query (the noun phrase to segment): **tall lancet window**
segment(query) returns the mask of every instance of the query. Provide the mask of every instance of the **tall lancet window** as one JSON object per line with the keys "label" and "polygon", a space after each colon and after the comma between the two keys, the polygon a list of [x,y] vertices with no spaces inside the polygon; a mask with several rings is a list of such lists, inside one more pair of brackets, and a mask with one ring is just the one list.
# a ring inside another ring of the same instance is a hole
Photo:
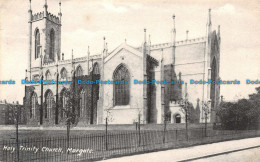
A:
{"label": "tall lancet window", "polygon": [[51,74],[49,70],[47,70],[47,73],[46,71],[45,76],[46,80],[51,80]]}
{"label": "tall lancet window", "polygon": [[40,34],[39,29],[36,29],[35,36],[35,59],[39,58],[40,56]]}
{"label": "tall lancet window", "polygon": [[51,91],[48,91],[46,95],[46,100],[47,112],[45,117],[49,119],[53,118],[52,117],[52,109],[53,95]]}
{"label": "tall lancet window", "polygon": [[64,67],[61,71],[61,80],[67,80],[67,71]]}
{"label": "tall lancet window", "polygon": [[94,66],[93,70],[93,74],[99,74],[99,68],[97,63],[95,63]]}
{"label": "tall lancet window", "polygon": [[85,101],[86,103],[85,96],[85,91],[82,89],[80,93],[80,117],[83,117],[85,112]]}
{"label": "tall lancet window", "polygon": [[116,81],[127,81],[127,84],[114,84],[114,105],[127,105],[129,104],[130,96],[130,91],[129,87],[130,81],[130,75],[128,69],[123,65],[119,65],[116,69],[114,73],[113,80]]}
{"label": "tall lancet window", "polygon": [[54,60],[55,50],[55,33],[53,29],[50,31],[50,48],[49,55],[49,59]]}
{"label": "tall lancet window", "polygon": [[83,74],[83,68],[82,70],[81,66],[78,66],[76,70],[76,74],[75,72],[76,77],[84,75]]}
{"label": "tall lancet window", "polygon": [[36,118],[36,110],[37,98],[37,94],[35,93],[33,93],[32,98],[32,116],[30,117],[35,118]]}
{"label": "tall lancet window", "polygon": [[66,96],[66,89],[64,89],[61,91],[61,95],[62,97],[61,98],[62,100],[61,113],[60,112],[61,118],[67,117],[66,116],[66,112],[67,108],[68,104],[67,106],[68,96]]}

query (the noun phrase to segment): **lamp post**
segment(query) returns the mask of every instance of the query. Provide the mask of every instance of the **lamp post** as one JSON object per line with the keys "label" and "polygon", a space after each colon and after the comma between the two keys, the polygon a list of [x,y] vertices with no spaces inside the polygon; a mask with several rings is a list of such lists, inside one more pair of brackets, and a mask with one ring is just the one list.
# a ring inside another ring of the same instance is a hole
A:
{"label": "lamp post", "polygon": [[206,102],[202,101],[202,109],[204,113],[205,117],[204,116],[205,120],[205,138],[207,135],[207,122],[208,116],[211,112],[210,107],[211,100],[209,100]]}
{"label": "lamp post", "polygon": [[[94,124],[94,120],[93,122],[94,116],[94,109],[93,111],[94,107],[94,102],[93,104],[94,100],[94,96],[93,98],[94,93],[93,84],[91,84],[91,109],[90,120],[90,124]],[[92,64],[91,79],[93,81],[94,81],[93,76],[94,71],[93,62],[93,57],[91,60]]]}
{"label": "lamp post", "polygon": [[19,134],[19,126],[18,128],[19,124],[19,117],[21,112],[20,111],[22,110],[19,110],[19,105],[14,103],[13,104],[9,104],[9,105],[11,108],[12,113],[12,117],[14,120],[14,121],[16,128],[16,153],[17,155],[16,160],[19,161],[19,138],[18,140]]}
{"label": "lamp post", "polygon": [[43,73],[43,59],[42,50],[42,46],[39,46],[40,50],[40,62],[41,60],[40,66],[40,70],[41,74],[40,72],[41,76],[40,74],[41,78],[41,86],[40,90],[41,88],[40,93],[41,91],[40,100],[41,104],[40,109],[40,125],[44,124],[43,123],[43,78],[44,80]]}
{"label": "lamp post", "polygon": [[138,131],[139,139],[138,137],[139,141],[139,147],[141,144],[141,135],[140,128],[141,122],[140,124],[141,120],[141,115],[139,110],[138,117]]}

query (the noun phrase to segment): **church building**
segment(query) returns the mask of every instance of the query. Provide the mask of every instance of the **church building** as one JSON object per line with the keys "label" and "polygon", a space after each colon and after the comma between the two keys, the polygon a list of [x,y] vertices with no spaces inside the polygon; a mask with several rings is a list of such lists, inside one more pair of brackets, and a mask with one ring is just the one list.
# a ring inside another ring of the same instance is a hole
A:
{"label": "church building", "polygon": [[[212,80],[216,81],[220,80],[219,74],[220,58],[220,26],[217,31],[212,30],[211,15],[211,11],[208,12],[208,21],[205,29],[206,33],[204,36],[193,39],[188,39],[188,31],[186,40],[176,41],[175,16],[172,17],[173,24],[171,34],[173,39],[168,42],[160,44],[151,44],[150,36],[148,39],[144,28],[144,39],[140,41],[142,47],[134,47],[124,42],[115,49],[108,51],[106,40],[104,39],[104,46],[100,48],[101,53],[97,55],[90,55],[89,50],[86,56],[78,58],[74,58],[73,49],[71,53],[71,59],[65,60],[61,47],[61,30],[62,22],[61,3],[59,3],[60,9],[58,16],[51,14],[48,10],[47,2],[45,0],[44,11],[36,13],[32,13],[31,4],[28,12],[29,16],[29,47],[28,52],[29,58],[26,73],[26,80],[31,81],[37,81],[41,80],[48,81],[70,81],[71,84],[41,84],[25,85],[25,89],[24,106],[27,114],[26,123],[30,125],[45,125],[64,124],[68,116],[68,110],[75,118],[77,123],[82,126],[92,124],[104,124],[107,118],[110,124],[132,124],[140,120],[143,124],[154,123],[160,124],[166,121],[170,123],[185,123],[185,113],[183,109],[188,103],[192,110],[189,112],[188,117],[197,116],[197,122],[215,122],[216,118],[215,111],[219,103],[220,86],[213,84],[190,84],[190,80],[205,81]],[[127,81],[128,84],[78,84],[79,80],[84,81]],[[134,80],[143,81],[181,81],[185,84],[135,84]],[[210,114],[205,116],[204,108],[206,104],[209,108]],[[68,94],[68,93],[73,95],[72,99]]]}

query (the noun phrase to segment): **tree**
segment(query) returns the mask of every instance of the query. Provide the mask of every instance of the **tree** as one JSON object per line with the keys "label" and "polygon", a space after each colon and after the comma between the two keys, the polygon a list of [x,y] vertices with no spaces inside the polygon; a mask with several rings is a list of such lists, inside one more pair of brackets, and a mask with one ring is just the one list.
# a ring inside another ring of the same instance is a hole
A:
{"label": "tree", "polygon": [[185,122],[186,136],[187,141],[188,139],[188,125],[189,119],[191,108],[193,109],[193,108],[187,98],[186,96],[184,100],[182,98],[179,102],[179,103],[181,106],[181,110],[185,115]]}
{"label": "tree", "polygon": [[189,106],[190,113],[188,114],[190,114],[189,118],[189,122],[192,123],[199,123],[200,119],[200,101],[201,100],[197,99],[197,104],[195,109],[193,105],[191,104],[193,103],[189,103],[188,108]]}
{"label": "tree", "polygon": [[256,89],[257,93],[256,93],[249,95],[249,101],[253,104],[254,108],[248,115],[249,115],[251,120],[255,121],[259,121],[260,119],[260,87],[257,87]]}
{"label": "tree", "polygon": [[210,100],[206,102],[202,101],[202,110],[204,114],[205,124],[205,137],[207,137],[207,123],[209,118],[209,114],[210,115],[212,110],[211,110],[210,106],[211,100]]}
{"label": "tree", "polygon": [[67,101],[65,107],[66,108],[62,108],[62,111],[65,112],[66,116],[67,134],[67,148],[69,148],[69,143],[70,133],[71,125],[76,126],[78,122],[78,116],[75,112],[75,106],[78,105],[77,102],[78,104],[77,100],[77,96],[74,90],[72,89],[70,90],[65,90],[64,94],[67,99]]}
{"label": "tree", "polygon": [[167,130],[167,123],[168,123],[171,116],[171,112],[170,111],[166,111],[164,115],[163,116],[164,121],[163,134],[163,143],[165,143],[165,138]]}
{"label": "tree", "polygon": [[218,109],[217,110],[217,114],[219,117],[221,121],[222,125],[224,129],[248,129],[252,128],[257,127],[259,122],[260,116],[260,86],[256,88],[257,93],[251,94],[249,95],[249,99],[241,99],[236,102],[221,102]]}
{"label": "tree", "polygon": [[225,129],[228,129],[235,128],[234,126],[234,122],[233,118],[234,114],[235,103],[227,102],[221,102],[218,109],[217,108],[217,113],[216,113],[219,117],[221,121],[222,125]]}
{"label": "tree", "polygon": [[109,92],[107,92],[105,96],[106,96],[108,102],[107,102],[105,111],[106,111],[105,126],[105,134],[106,132],[105,137],[105,142],[106,150],[108,150],[108,125],[110,121],[111,123],[114,119],[112,114],[111,111],[113,108],[113,101],[112,97],[110,100]]}

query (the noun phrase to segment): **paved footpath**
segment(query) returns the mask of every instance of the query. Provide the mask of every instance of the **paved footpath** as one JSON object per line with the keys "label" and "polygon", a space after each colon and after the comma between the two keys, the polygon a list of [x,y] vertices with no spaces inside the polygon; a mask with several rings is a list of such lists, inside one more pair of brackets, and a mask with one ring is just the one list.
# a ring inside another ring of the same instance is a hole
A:
{"label": "paved footpath", "polygon": [[[106,162],[163,162],[186,161],[206,161],[210,162],[215,161],[247,161],[245,162],[260,161],[260,137],[255,137],[257,138],[252,138],[244,139],[229,141],[222,142],[197,146],[163,151],[149,153],[136,155],[104,160]],[[236,160],[240,157],[237,156],[241,156],[240,160]],[[233,159],[235,156],[237,159]],[[229,157],[226,155],[230,155]]]}

